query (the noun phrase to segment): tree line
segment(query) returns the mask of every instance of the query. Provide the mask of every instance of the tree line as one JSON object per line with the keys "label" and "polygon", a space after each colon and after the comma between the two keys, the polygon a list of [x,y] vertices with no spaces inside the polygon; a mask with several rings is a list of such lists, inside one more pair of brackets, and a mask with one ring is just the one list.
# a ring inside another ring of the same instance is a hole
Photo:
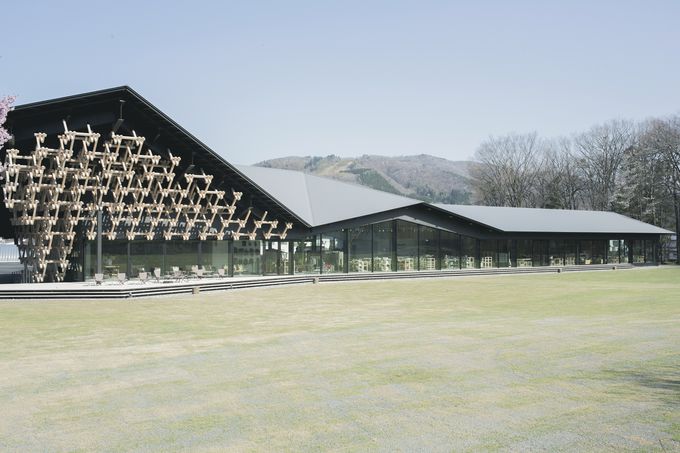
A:
{"label": "tree line", "polygon": [[482,205],[566,209],[585,209],[614,211],[650,223],[680,232],[680,115],[637,122],[622,120],[613,120],[568,137],[544,138],[535,133],[519,134],[513,133],[502,136],[493,136],[481,143],[476,152],[472,172],[475,199]]}

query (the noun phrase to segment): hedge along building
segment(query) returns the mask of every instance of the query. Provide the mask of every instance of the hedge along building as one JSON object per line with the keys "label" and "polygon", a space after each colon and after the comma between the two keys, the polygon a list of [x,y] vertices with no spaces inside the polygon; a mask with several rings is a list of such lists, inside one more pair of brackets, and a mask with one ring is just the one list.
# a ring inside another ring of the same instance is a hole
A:
{"label": "hedge along building", "polygon": [[671,232],[614,213],[431,204],[414,199],[292,171],[232,165],[127,86],[19,106],[9,114],[7,126],[14,137],[0,156],[6,164],[3,183],[4,205],[0,210],[0,234],[16,239],[22,261],[34,281],[87,280],[96,274],[125,272],[129,278],[158,268],[165,275],[175,268],[225,268],[227,275],[257,275],[307,273],[428,271],[486,267],[559,266],[616,263],[655,263],[661,235]]}

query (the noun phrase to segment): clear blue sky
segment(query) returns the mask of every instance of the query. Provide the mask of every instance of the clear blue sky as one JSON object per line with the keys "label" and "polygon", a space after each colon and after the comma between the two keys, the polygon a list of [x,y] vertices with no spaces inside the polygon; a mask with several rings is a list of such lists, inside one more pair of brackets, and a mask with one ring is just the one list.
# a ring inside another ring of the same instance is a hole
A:
{"label": "clear blue sky", "polygon": [[7,1],[1,5],[3,43],[0,47],[0,94],[17,94],[18,104],[126,84],[133,88],[230,161],[243,164],[286,155],[404,155],[426,153],[457,160],[471,157],[481,140],[492,134],[535,131],[544,136],[567,135],[613,118],[637,119],[680,112],[680,1],[471,1],[467,2],[331,1],[156,2],[136,1]]}

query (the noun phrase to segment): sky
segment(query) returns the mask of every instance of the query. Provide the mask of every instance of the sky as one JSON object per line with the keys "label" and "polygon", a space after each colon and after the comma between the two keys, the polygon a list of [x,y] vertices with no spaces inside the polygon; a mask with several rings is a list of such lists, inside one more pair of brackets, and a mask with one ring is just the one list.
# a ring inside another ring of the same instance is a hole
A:
{"label": "sky", "polygon": [[14,94],[20,104],[127,84],[230,162],[244,165],[287,155],[402,155],[429,154],[454,160],[470,159],[480,143],[491,135],[532,132],[548,137],[570,135],[615,118],[638,120],[680,113],[680,1],[371,1],[124,1],[6,1],[0,5],[2,44],[0,48],[0,95]]}

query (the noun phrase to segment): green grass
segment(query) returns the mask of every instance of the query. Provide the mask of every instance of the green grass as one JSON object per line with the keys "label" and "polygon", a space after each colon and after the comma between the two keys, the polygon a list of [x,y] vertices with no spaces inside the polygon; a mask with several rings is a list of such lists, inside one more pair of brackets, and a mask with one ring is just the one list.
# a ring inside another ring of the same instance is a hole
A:
{"label": "green grass", "polygon": [[0,451],[184,450],[199,451],[293,451],[308,450],[367,451],[537,450],[550,451],[597,450],[669,451],[680,450],[680,268],[582,273],[308,285],[127,301],[0,301]]}

